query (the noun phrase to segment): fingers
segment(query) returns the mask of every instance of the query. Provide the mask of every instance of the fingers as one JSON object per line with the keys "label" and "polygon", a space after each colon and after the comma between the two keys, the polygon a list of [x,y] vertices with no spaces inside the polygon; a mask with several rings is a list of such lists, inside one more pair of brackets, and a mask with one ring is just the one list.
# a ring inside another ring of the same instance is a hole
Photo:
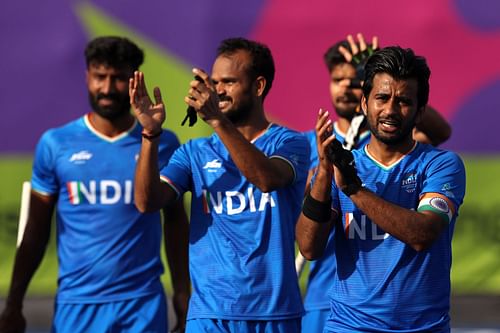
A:
{"label": "fingers", "polygon": [[320,109],[318,114],[318,118],[316,126],[316,132],[317,140],[318,144],[324,141],[329,137],[332,135],[333,129],[333,124],[330,118],[329,117],[329,112],[325,110],[321,109]]}
{"label": "fingers", "polygon": [[351,49],[352,53],[352,55],[355,55],[359,53],[359,49],[358,46],[354,40],[353,36],[349,34],[347,37],[347,40]]}
{"label": "fingers", "polygon": [[134,77],[133,77],[129,79],[129,94],[130,104],[134,106],[135,104],[135,99],[136,91],[134,87],[135,85],[135,81]]}
{"label": "fingers", "polygon": [[156,104],[163,104],[161,93],[159,87],[155,87],[153,93],[154,93],[155,103]]}
{"label": "fingers", "polygon": [[362,52],[366,50],[367,49],[367,45],[365,41],[364,36],[360,33],[359,33],[356,35],[358,40],[359,46],[359,50]]}
{"label": "fingers", "polygon": [[343,46],[339,46],[338,51],[343,55],[346,62],[350,63],[352,60],[352,55],[350,51]]}
{"label": "fingers", "polygon": [[379,46],[378,36],[373,36],[372,41],[372,50],[377,50]]}
{"label": "fingers", "polygon": [[144,73],[139,71],[138,74],[139,77],[138,88],[140,92],[140,96],[143,97],[147,97],[148,95],[144,78]]}
{"label": "fingers", "polygon": [[133,105],[137,104],[140,99],[143,92],[140,88],[141,83],[140,74],[142,74],[138,71],[135,71],[133,76],[129,81],[129,89],[130,101],[132,105]]}
{"label": "fingers", "polygon": [[[209,76],[206,72],[201,69],[197,68],[193,68],[192,71],[194,75],[200,77],[202,80],[205,86],[212,90],[214,89],[213,84]],[[199,87],[203,86],[202,84],[201,86],[197,80],[193,81],[197,84],[194,85],[194,87]],[[193,87],[193,84],[190,85]]]}

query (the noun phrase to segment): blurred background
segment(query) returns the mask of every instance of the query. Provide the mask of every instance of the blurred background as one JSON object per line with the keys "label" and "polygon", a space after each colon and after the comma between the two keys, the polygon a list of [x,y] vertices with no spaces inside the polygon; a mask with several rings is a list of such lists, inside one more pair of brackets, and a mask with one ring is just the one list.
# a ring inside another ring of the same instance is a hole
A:
{"label": "blurred background", "polygon": [[[377,34],[381,46],[396,45],[413,48],[417,54],[425,56],[432,70],[430,102],[450,123],[453,130],[452,137],[443,147],[458,152],[464,160],[467,171],[467,192],[457,224],[453,242],[452,297],[453,324],[457,332],[471,326],[479,329],[500,328],[500,193],[500,141],[495,133],[500,120],[500,2],[493,0],[427,0],[413,1],[387,0],[370,1],[310,0],[255,0],[251,1],[215,0],[170,1],[160,0],[58,0],[36,1],[19,0],[4,2],[0,14],[0,70],[3,74],[0,85],[0,299],[6,296],[14,257],[22,182],[30,178],[32,156],[37,140],[46,129],[61,125],[89,111],[85,75],[84,47],[91,38],[104,35],[128,36],[145,50],[146,58],[142,67],[149,87],[160,86],[167,106],[167,127],[176,132],[181,141],[210,133],[208,127],[199,122],[192,128],[179,126],[186,109],[183,99],[187,92],[193,65],[210,71],[219,40],[227,37],[242,36],[263,42],[271,48],[276,62],[276,78],[265,106],[271,120],[301,131],[313,128],[318,107],[331,108],[328,89],[329,75],[321,57],[328,47],[348,34],[362,33],[368,39]],[[57,281],[57,263],[54,240],[29,289],[27,310],[41,313],[42,321],[50,320],[51,303]]]}

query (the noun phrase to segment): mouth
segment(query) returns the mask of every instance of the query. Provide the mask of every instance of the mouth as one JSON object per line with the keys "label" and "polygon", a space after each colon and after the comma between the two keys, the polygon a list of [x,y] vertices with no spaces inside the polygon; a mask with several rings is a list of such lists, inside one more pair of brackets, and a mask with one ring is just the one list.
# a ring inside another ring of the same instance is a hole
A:
{"label": "mouth", "polygon": [[109,98],[100,98],[98,101],[100,105],[107,106],[114,104],[116,102],[115,99]]}
{"label": "mouth", "polygon": [[360,102],[355,98],[354,98],[346,96],[341,96],[343,97],[339,97],[336,99],[337,103],[342,104],[356,105]]}
{"label": "mouth", "polygon": [[400,122],[396,120],[392,119],[381,119],[383,120],[379,120],[379,124],[382,131],[389,133],[393,133],[397,131],[400,127]]}
{"label": "mouth", "polygon": [[228,108],[231,104],[229,100],[223,100],[219,101],[219,107],[221,110],[224,109]]}

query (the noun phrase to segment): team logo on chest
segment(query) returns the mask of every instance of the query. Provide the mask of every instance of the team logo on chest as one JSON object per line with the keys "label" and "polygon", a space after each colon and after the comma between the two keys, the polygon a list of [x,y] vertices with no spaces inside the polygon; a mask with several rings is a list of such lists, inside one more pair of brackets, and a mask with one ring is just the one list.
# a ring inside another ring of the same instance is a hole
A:
{"label": "team logo on chest", "polygon": [[417,176],[415,172],[409,172],[404,175],[402,179],[401,184],[402,188],[408,193],[412,193],[416,190],[417,184]]}

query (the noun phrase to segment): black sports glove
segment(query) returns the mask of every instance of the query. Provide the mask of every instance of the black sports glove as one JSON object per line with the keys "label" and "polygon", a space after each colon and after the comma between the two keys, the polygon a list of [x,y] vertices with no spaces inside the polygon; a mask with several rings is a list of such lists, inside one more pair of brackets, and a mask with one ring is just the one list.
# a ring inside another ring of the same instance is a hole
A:
{"label": "black sports glove", "polygon": [[366,49],[352,56],[351,64],[356,68],[356,75],[355,79],[351,80],[350,88],[360,89],[362,86],[362,82],[364,78],[365,71],[364,70],[365,65],[370,55],[373,54],[374,50],[370,44]]}
{"label": "black sports glove", "polygon": [[327,157],[331,163],[333,163],[339,170],[341,172],[345,182],[345,187],[341,189],[348,196],[356,192],[360,189],[362,183],[359,177],[358,177],[352,152],[348,150],[343,148],[342,144],[337,140],[333,140],[327,148]]}

